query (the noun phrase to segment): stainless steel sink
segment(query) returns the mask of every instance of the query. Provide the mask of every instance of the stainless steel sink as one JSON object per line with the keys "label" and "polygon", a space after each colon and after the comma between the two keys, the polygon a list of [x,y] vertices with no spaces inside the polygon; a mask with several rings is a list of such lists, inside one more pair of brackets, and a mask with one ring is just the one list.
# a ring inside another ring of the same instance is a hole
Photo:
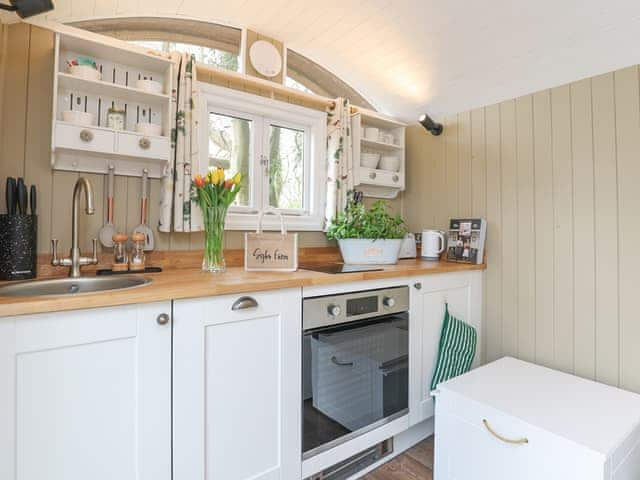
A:
{"label": "stainless steel sink", "polygon": [[73,295],[135,288],[145,286],[153,281],[140,276],[130,275],[125,276],[95,277],[70,278],[36,281],[31,281],[13,284],[0,287],[0,297],[5,296],[11,297]]}

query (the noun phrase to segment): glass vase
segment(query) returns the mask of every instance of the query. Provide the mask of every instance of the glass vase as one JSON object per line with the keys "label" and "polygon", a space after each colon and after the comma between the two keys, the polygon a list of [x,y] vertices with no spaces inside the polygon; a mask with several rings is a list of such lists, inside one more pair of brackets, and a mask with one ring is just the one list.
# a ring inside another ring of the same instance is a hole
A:
{"label": "glass vase", "polygon": [[227,211],[227,207],[221,206],[216,207],[210,207],[203,210],[203,217],[205,233],[205,237],[204,256],[202,264],[202,270],[206,272],[217,273],[221,273],[226,270],[226,266],[224,256],[224,228]]}

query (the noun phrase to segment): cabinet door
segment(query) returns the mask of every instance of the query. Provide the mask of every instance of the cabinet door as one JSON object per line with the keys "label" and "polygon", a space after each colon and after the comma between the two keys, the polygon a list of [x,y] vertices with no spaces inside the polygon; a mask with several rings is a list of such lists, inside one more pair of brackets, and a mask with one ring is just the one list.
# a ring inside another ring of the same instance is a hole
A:
{"label": "cabinet door", "polygon": [[169,302],[154,304],[5,318],[0,318],[0,467],[0,478],[26,480],[170,480],[171,446],[171,324],[156,320],[161,313],[171,314]]}
{"label": "cabinet door", "polygon": [[446,302],[452,315],[476,327],[478,335],[478,344],[474,366],[479,365],[482,353],[482,330],[481,326],[482,306],[482,271],[425,276],[414,279],[411,290],[410,333],[410,387],[409,391],[410,421],[411,426],[434,415],[433,399],[430,394],[430,386],[437,356]]}
{"label": "cabinet door", "polygon": [[174,480],[289,480],[301,477],[300,409],[301,405],[301,295],[299,288],[240,296],[236,295],[194,300],[176,301],[174,307],[174,406],[173,418],[174,446]]}

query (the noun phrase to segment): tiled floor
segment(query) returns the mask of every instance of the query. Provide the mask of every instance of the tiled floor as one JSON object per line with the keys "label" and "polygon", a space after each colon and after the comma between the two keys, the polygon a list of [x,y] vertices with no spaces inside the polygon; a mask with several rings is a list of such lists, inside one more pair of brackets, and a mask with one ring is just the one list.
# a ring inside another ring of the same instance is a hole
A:
{"label": "tiled floor", "polygon": [[413,447],[367,475],[362,480],[433,480],[433,474],[434,440],[432,436]]}

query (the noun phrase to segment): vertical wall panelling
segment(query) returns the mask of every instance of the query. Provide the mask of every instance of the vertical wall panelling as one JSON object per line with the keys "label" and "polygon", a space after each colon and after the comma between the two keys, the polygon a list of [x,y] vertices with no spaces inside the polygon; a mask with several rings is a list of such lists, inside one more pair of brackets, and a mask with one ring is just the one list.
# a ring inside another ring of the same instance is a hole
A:
{"label": "vertical wall panelling", "polygon": [[49,107],[52,103],[51,74],[53,70],[53,33],[42,29],[31,28],[28,64],[28,89],[26,113],[26,132],[38,132],[25,135],[25,162],[24,175],[26,183],[36,185],[38,193],[38,249],[42,252],[48,252],[51,236],[52,214],[52,194],[53,176],[50,164],[50,157],[51,135]]}
{"label": "vertical wall panelling", "polygon": [[571,85],[571,110],[573,173],[573,223],[574,275],[574,314],[575,318],[574,353],[575,373],[587,378],[595,379],[595,259],[594,198],[593,128],[592,107],[591,80],[587,79]]}
{"label": "vertical wall panelling", "polygon": [[[24,159],[25,141],[13,141],[22,138],[26,123],[26,112],[28,84],[28,61],[31,26],[22,23],[8,27],[8,42],[5,77],[3,109],[0,113],[3,117],[3,128],[0,134],[0,159],[0,178],[3,179],[7,176],[19,177],[24,175]],[[0,198],[5,199],[5,183],[3,180],[0,184]]]}
{"label": "vertical wall panelling", "polygon": [[619,344],[618,257],[618,202],[617,193],[618,187],[616,149],[616,129],[614,83],[614,75],[612,73],[592,78],[593,130],[595,196],[595,305],[596,369],[595,376],[597,380],[616,386],[619,381]]}
{"label": "vertical wall panelling", "polygon": [[573,286],[574,270],[573,247],[573,201],[571,135],[571,94],[569,86],[557,87],[551,91],[552,113],[552,140],[553,162],[555,242],[554,247],[555,320],[554,337],[554,363],[557,368],[571,373],[574,368],[574,316],[573,309],[574,295]]}
{"label": "vertical wall panelling", "polygon": [[444,126],[445,156],[446,187],[445,196],[447,202],[446,207],[448,214],[448,218],[455,216],[459,211],[459,190],[458,153],[458,126],[456,117],[452,116],[445,120]]}
{"label": "vertical wall panelling", "polygon": [[502,332],[503,326],[502,303],[502,267],[503,263],[502,244],[502,210],[501,189],[502,181],[501,158],[501,131],[499,106],[495,105],[486,108],[485,114],[486,140],[486,160],[487,170],[486,177],[487,211],[486,215],[488,224],[487,241],[487,265],[485,289],[486,293],[486,343],[487,349],[486,360],[491,361],[501,357],[503,353]]}
{"label": "vertical wall panelling", "polygon": [[[640,77],[639,67],[632,67],[447,118],[448,133],[423,146],[422,157],[431,163],[430,171],[435,172],[440,164],[446,168],[444,186],[447,205],[426,204],[410,215],[414,224],[447,211],[447,216],[435,217],[439,226],[446,227],[446,218],[465,215],[462,166],[467,152],[471,152],[471,213],[488,218],[487,267],[485,274],[485,362],[511,355],[640,393],[640,323],[637,318],[638,274],[640,270],[638,208],[640,201]],[[412,188],[425,188],[417,181],[408,186],[407,199],[413,195]],[[461,169],[451,168],[450,158],[457,158]],[[412,137],[408,137],[408,152],[412,152]],[[471,134],[464,134],[470,118]]]}
{"label": "vertical wall panelling", "polygon": [[548,366],[554,365],[554,300],[555,296],[554,281],[554,241],[555,235],[554,218],[553,171],[551,109],[551,98],[549,90],[533,94],[534,159],[535,209],[535,289],[536,295],[535,318],[536,326],[535,361],[540,364]]}
{"label": "vertical wall panelling", "polygon": [[518,278],[517,283],[518,291],[517,295],[518,303],[518,354],[520,358],[531,361],[535,358],[535,246],[534,173],[533,120],[532,100],[531,96],[516,99],[516,113],[517,201],[517,270]]}
{"label": "vertical wall panelling", "polygon": [[640,224],[638,220],[638,187],[640,183],[640,164],[638,160],[640,149],[640,109],[638,71],[637,66],[615,72],[615,95],[617,138],[619,240],[620,314],[620,385],[624,388],[640,391],[640,349],[638,344],[640,337],[640,323],[638,319],[638,273],[640,269],[640,255],[638,251],[638,239],[640,239]]}
{"label": "vertical wall panelling", "polygon": [[[421,225],[421,227],[436,227],[442,229],[446,229],[449,216],[447,205],[448,198],[447,191],[447,159],[445,150],[447,144],[438,137],[433,137],[429,132],[424,133],[430,137],[429,144],[433,149],[425,154],[429,157],[425,159],[431,162],[431,193],[432,205],[438,205],[433,214],[430,224]],[[414,207],[407,201],[407,211],[411,211]],[[427,212],[430,206],[425,206]],[[409,166],[412,163],[408,162]]]}
{"label": "vertical wall panelling", "polygon": [[517,179],[517,161],[515,101],[508,101],[500,104],[501,130],[501,182],[502,248],[502,276],[503,354],[517,356],[518,352],[518,274],[517,270],[518,260],[517,199],[516,185]]}
{"label": "vertical wall panelling", "polygon": [[458,199],[460,216],[467,217],[471,215],[472,207],[472,173],[471,150],[472,146],[471,141],[471,115],[469,111],[458,115],[458,180],[459,178]]}

